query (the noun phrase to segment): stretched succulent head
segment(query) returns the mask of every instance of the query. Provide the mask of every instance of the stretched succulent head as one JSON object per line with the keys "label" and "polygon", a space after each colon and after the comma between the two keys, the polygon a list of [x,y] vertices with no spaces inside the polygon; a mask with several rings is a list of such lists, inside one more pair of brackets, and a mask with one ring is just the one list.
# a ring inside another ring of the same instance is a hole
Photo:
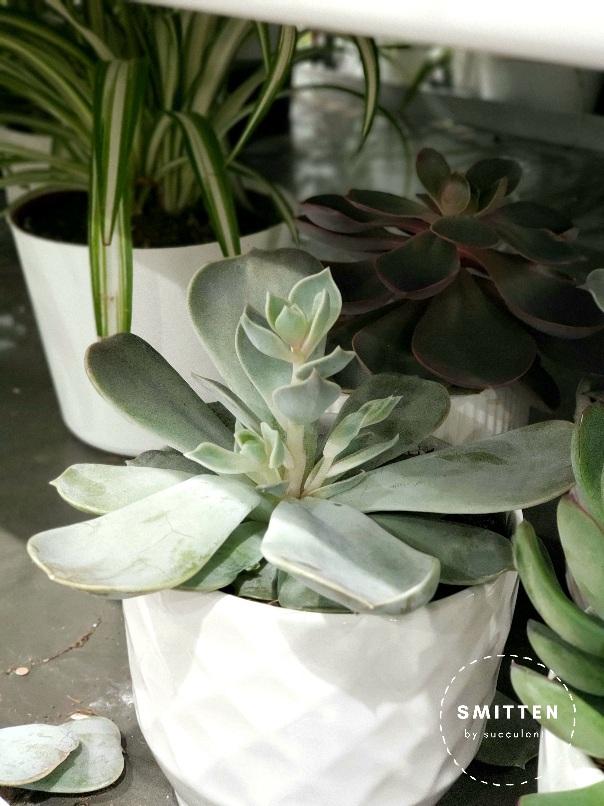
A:
{"label": "stretched succulent head", "polygon": [[353,356],[339,347],[325,355],[326,335],[340,314],[341,296],[328,270],[308,254],[294,249],[260,252],[207,265],[196,276],[190,290],[190,311],[202,341],[226,383],[196,379],[219,397],[219,404],[208,407],[154,349],[133,334],[119,334],[90,347],[87,366],[96,387],[126,414],[165,439],[171,450],[147,453],[125,466],[75,465],[54,482],[67,501],[99,518],[34,536],[28,545],[31,556],[55,581],[112,597],[127,597],[173,587],[201,591],[227,588],[241,595],[276,601],[290,607],[402,613],[430,600],[440,580],[453,584],[474,584],[493,578],[511,566],[511,543],[498,533],[442,518],[441,513],[503,512],[550,498],[569,488],[572,478],[568,461],[571,423],[553,422],[532,426],[468,446],[450,448],[407,458],[445,418],[449,405],[448,392],[439,383],[393,374],[370,377],[350,396],[330,426],[323,417],[340,396],[340,387],[331,379]]}
{"label": "stretched succulent head", "polygon": [[[580,257],[571,243],[576,232],[567,216],[539,203],[508,200],[521,179],[521,166],[511,159],[487,159],[477,162],[464,174],[452,171],[443,156],[428,147],[418,153],[417,174],[425,190],[416,201],[379,191],[351,190],[347,196],[325,195],[312,197],[301,205],[300,230],[351,255],[349,262],[329,263],[343,298],[343,312],[354,317],[339,338],[352,344],[361,362],[371,373],[397,370],[441,379],[454,386],[477,390],[521,380],[548,406],[556,405],[556,387],[536,361],[541,333],[545,342],[581,338],[604,330],[604,314],[574,276],[572,264]],[[600,352],[601,375],[604,367]]]}
{"label": "stretched succulent head", "polygon": [[[527,522],[521,524],[514,538],[514,558],[524,586],[545,624],[529,620],[528,633],[531,644],[544,663],[559,679],[549,679],[524,667],[516,666],[512,672],[512,682],[520,698],[530,706],[541,705],[542,724],[554,734],[597,758],[604,758],[604,494],[604,405],[594,404],[584,411],[573,435],[572,446],[572,464],[577,485],[559,501],[557,512],[558,529],[567,564],[577,589],[581,606],[568,598],[559,584],[546,551]],[[569,806],[582,802],[575,791],[566,793],[569,800],[555,801]],[[596,803],[604,800],[604,784],[599,784],[591,802]],[[557,706],[557,719],[547,718],[547,706]]]}

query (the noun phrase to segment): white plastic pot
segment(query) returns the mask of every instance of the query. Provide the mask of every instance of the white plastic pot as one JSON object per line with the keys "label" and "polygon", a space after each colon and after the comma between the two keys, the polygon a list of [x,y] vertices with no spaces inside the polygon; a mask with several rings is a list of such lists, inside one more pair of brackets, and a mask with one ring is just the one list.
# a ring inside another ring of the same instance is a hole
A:
{"label": "white plastic pot", "polygon": [[539,754],[538,773],[538,791],[543,793],[568,791],[588,786],[604,780],[604,772],[586,753],[562,740],[543,728],[541,733]]}
{"label": "white plastic pot", "polygon": [[[29,234],[10,221],[12,231],[27,285],[64,422],[73,434],[83,441],[100,449],[132,457],[145,450],[162,447],[162,442],[151,433],[125,418],[98,394],[86,375],[84,363],[85,351],[96,339],[88,254],[88,247],[52,241]],[[207,263],[222,257],[218,243],[175,248],[134,249],[133,310],[132,330],[150,343],[190,382],[192,372],[216,378],[217,373],[195,335],[188,312],[186,293],[189,282],[198,269]],[[254,248],[273,248],[290,243],[287,228],[282,224],[242,239],[242,252]]]}
{"label": "white plastic pot", "polygon": [[[159,764],[174,787],[180,806],[431,806],[461,773],[442,742],[440,717],[441,704],[452,678],[466,665],[456,684],[461,702],[490,702],[495,690],[498,664],[480,663],[467,666],[473,659],[501,653],[509,630],[516,591],[516,573],[508,572],[492,582],[463,590],[402,617],[299,612],[241,599],[221,593],[162,592],[123,601],[136,709],[142,732]],[[443,710],[442,727],[450,751],[461,766],[467,765],[477,748],[463,738],[466,723],[457,719],[453,705]]]}
{"label": "white plastic pot", "polygon": [[526,398],[510,386],[502,387],[487,389],[475,394],[452,394],[450,411],[444,423],[434,432],[434,436],[454,444],[464,444],[528,425],[530,405]]}

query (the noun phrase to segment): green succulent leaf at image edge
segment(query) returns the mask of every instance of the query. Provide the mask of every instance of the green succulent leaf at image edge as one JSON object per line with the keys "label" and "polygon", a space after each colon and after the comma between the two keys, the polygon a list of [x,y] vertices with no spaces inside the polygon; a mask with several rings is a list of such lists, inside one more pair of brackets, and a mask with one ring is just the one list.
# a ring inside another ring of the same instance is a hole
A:
{"label": "green succulent leaf at image edge", "polygon": [[532,794],[522,796],[517,806],[600,806],[604,801],[604,781],[602,781],[583,788],[561,792]]}

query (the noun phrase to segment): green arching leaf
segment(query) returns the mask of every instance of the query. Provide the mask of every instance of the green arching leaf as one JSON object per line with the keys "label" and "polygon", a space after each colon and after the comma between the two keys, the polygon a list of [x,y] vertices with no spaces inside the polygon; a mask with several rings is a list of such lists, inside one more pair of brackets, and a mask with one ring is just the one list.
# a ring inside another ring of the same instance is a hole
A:
{"label": "green arching leaf", "polygon": [[99,716],[78,720],[70,720],[59,727],[67,730],[79,740],[79,745],[62,764],[57,767],[47,776],[30,784],[23,785],[24,789],[55,793],[72,794],[90,792],[110,786],[120,777],[124,768],[124,756],[121,745],[121,735],[116,725],[109,719]]}
{"label": "green arching leaf", "polygon": [[602,487],[602,479],[604,471],[604,405],[591,405],[586,408],[580,418],[578,426],[574,431],[571,446],[571,451],[573,471],[577,481],[578,493],[581,502],[604,528],[604,493]]}
{"label": "green arching leaf", "polygon": [[267,290],[286,299],[294,284],[301,278],[322,270],[321,261],[300,250],[290,249],[269,251],[252,250],[249,254],[226,261],[213,262],[203,267],[193,280],[189,289],[189,307],[194,326],[207,352],[228,386],[261,420],[271,421],[272,413],[240,364],[234,348],[241,312],[247,303],[257,310],[264,310]]}
{"label": "green arching leaf", "polygon": [[415,511],[468,514],[507,511],[534,505],[556,497],[569,489],[574,481],[569,461],[572,424],[564,421],[549,421],[528,426],[467,445],[453,447],[394,463],[367,473],[355,488],[333,499],[366,512],[391,511]]}
{"label": "green arching leaf", "polygon": [[238,141],[229,156],[229,162],[234,160],[268,111],[283,85],[290,72],[294,59],[297,40],[297,28],[285,25],[281,27],[279,42],[275,53],[272,57],[270,68],[255,105],[254,111],[250,117]]}
{"label": "green arching leaf", "polygon": [[138,336],[128,333],[120,333],[96,343],[89,348],[86,359],[88,374],[97,389],[126,415],[159,436],[165,439],[167,444],[184,452],[194,449],[201,441],[210,441],[227,448],[232,447],[232,435],[216,416],[160,354]]}
{"label": "green arching leaf", "polygon": [[430,225],[432,232],[443,238],[458,244],[486,248],[496,245],[499,239],[496,231],[481,220],[467,215],[449,215],[438,219]]}
{"label": "green arching leaf", "polygon": [[64,761],[79,744],[79,740],[71,730],[63,726],[54,726],[43,724],[32,724],[0,729],[0,786],[20,787],[43,778]]}
{"label": "green arching leaf", "polygon": [[360,406],[357,410],[342,417],[338,417],[338,421],[329,434],[323,448],[323,455],[327,458],[335,458],[345,450],[358,435],[363,428],[383,422],[391,413],[394,408],[400,401],[400,396],[391,395],[385,398],[369,401]]}
{"label": "green arching leaf", "polygon": [[394,514],[383,514],[378,513],[370,516],[380,526],[415,549],[438,559],[441,567],[440,579],[442,583],[453,585],[471,585],[480,584],[495,578],[505,571],[513,569],[512,548],[510,540],[490,530],[448,520],[440,520]]}
{"label": "green arching leaf", "polygon": [[415,609],[430,600],[438,584],[439,568],[438,561],[412,549],[383,530],[368,518],[352,508],[308,497],[300,502],[284,500],[275,508],[262,546],[263,554],[269,562],[302,581],[304,585],[354,611],[396,615]]}
{"label": "green arching leaf", "polygon": [[266,524],[253,521],[248,521],[237,526],[227,539],[206,564],[198,573],[181,584],[179,588],[185,590],[212,591],[224,588],[235,580],[239,574],[258,565],[262,559],[261,543],[266,529]]}
{"label": "green arching leaf", "polygon": [[183,134],[190,161],[203,194],[205,206],[218,241],[225,256],[232,256],[240,253],[239,233],[234,201],[226,165],[226,161],[216,134],[209,121],[201,115],[191,112],[173,112],[172,115],[179,125]]}
{"label": "green arching leaf", "polygon": [[280,570],[278,574],[278,600],[281,607],[290,609],[316,612],[339,613],[351,613],[349,609],[317,593],[303,584],[299,579]]}
{"label": "green arching leaf", "polygon": [[557,521],[559,534],[568,567],[581,593],[597,615],[604,620],[604,590],[602,569],[604,568],[604,523],[600,525],[572,498],[567,496],[560,499],[557,510]]}
{"label": "green arching leaf", "polygon": [[326,475],[326,479],[332,479],[349,472],[355,468],[360,467],[391,450],[399,442],[399,436],[397,433],[392,439],[381,442],[377,442],[364,448],[346,454],[345,456],[334,463]]}
{"label": "green arching leaf", "polygon": [[215,394],[228,411],[240,422],[247,428],[260,434],[260,421],[252,411],[246,406],[244,402],[228,389],[225,385],[211,379],[201,377],[195,373],[192,373],[192,377],[204,387]]}
{"label": "green arching leaf", "polygon": [[70,467],[51,483],[68,503],[80,510],[94,514],[105,514],[128,505],[192,477],[191,473],[173,470],[165,470],[149,467],[120,466],[89,464],[77,464]]}
{"label": "green arching leaf", "polygon": [[341,395],[341,389],[336,383],[323,379],[317,371],[313,370],[306,380],[288,384],[275,389],[272,396],[275,406],[285,417],[293,422],[311,426]]}
{"label": "green arching leaf", "polygon": [[424,187],[428,192],[433,200],[438,204],[441,189],[451,176],[451,172],[448,164],[443,156],[435,150],[430,148],[424,148],[418,154],[416,160],[416,169],[418,177]]}
{"label": "green arching leaf", "polygon": [[177,586],[198,572],[245,517],[262,503],[262,498],[250,487],[236,480],[200,475],[97,519],[37,534],[28,542],[28,551],[33,560],[55,581],[68,586],[115,598],[134,596]]}
{"label": "green arching leaf", "polygon": [[77,19],[60,0],[46,0],[46,4],[67,21],[92,48],[99,59],[106,61],[110,61],[118,55],[110,50],[104,41],[92,30],[88,26],[80,24]]}
{"label": "green arching leaf", "polygon": [[579,649],[565,641],[546,625],[529,619],[527,627],[528,636],[532,647],[547,667],[568,684],[581,691],[597,696],[604,697],[604,659],[598,657]]}
{"label": "green arching leaf", "polygon": [[600,806],[604,799],[604,780],[586,787],[560,792],[556,792],[532,794],[522,796],[519,802],[518,806],[580,806]]}
{"label": "green arching leaf", "polygon": [[421,300],[431,297],[439,293],[455,279],[460,267],[460,261],[455,245],[428,230],[411,237],[401,246],[379,256],[375,262],[376,271],[380,279],[389,290],[406,299]]}
{"label": "green arching leaf", "polygon": [[358,484],[365,474],[365,470],[349,478],[331,483],[327,484],[312,491],[309,495],[314,498],[327,499],[334,497],[338,494],[351,489]]}
{"label": "green arching leaf", "polygon": [[513,541],[514,561],[519,573],[524,587],[533,605],[550,628],[564,640],[578,648],[604,659],[604,621],[585,612],[567,597],[560,585],[547,554],[540,544],[530,524],[524,520],[517,528]]}
{"label": "green arching leaf", "polygon": [[365,84],[364,104],[364,116],[359,149],[363,145],[372,127],[378,107],[380,82],[379,53],[375,42],[372,38],[355,36],[353,40],[362,61]]}
{"label": "green arching leaf", "polygon": [[[604,701],[600,698],[592,699],[571,688],[566,688],[561,684],[529,669],[513,664],[511,671],[511,678],[514,689],[521,700],[529,707],[540,706],[542,717],[536,717],[540,724],[559,738],[579,748],[596,757],[604,757],[604,716],[601,711]],[[551,710],[548,716],[548,707],[557,709],[555,719]],[[594,707],[594,700],[599,702],[599,708]]]}
{"label": "green arching leaf", "polygon": [[[426,215],[426,207],[418,202],[394,194],[381,191],[352,189],[345,198],[361,210],[377,213],[393,217],[392,225],[397,220],[412,218],[423,219]],[[388,219],[381,219],[381,223],[385,223]],[[434,216],[429,216],[430,221]]]}

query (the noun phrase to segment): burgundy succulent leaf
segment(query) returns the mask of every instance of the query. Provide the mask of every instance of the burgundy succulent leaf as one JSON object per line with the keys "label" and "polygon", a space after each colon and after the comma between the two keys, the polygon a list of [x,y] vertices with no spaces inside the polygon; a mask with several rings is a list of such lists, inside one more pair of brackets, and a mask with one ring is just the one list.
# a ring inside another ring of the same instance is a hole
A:
{"label": "burgundy succulent leaf", "polygon": [[[301,206],[305,217],[298,222],[302,231],[351,255],[351,263],[336,263],[335,274],[348,315],[372,313],[371,322],[362,321],[352,343],[362,364],[371,372],[390,371],[418,373],[473,390],[512,383],[522,378],[527,394],[551,407],[557,397],[551,379],[535,360],[542,343],[553,353],[548,339],[594,341],[604,332],[604,315],[582,283],[580,268],[585,262],[573,243],[577,231],[567,216],[543,204],[508,199],[521,180],[522,168],[514,159],[482,159],[463,174],[452,170],[444,157],[433,149],[423,149],[417,156],[416,171],[426,193],[417,194],[417,201],[374,190],[353,190],[345,197],[313,197]],[[588,364],[604,375],[604,349],[598,358],[592,348]]]}

